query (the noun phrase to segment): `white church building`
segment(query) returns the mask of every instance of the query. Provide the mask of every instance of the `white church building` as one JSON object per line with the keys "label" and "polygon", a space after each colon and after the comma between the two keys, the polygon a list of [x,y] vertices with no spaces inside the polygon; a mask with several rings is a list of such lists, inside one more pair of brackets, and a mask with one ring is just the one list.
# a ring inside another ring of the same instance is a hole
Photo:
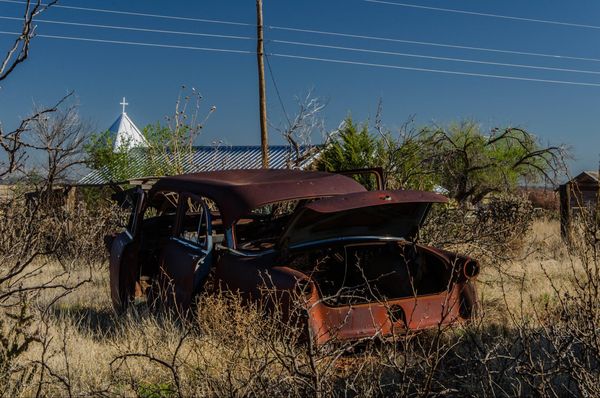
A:
{"label": "white church building", "polygon": [[[194,146],[191,152],[186,154],[183,162],[186,173],[231,169],[258,169],[262,167],[261,149],[259,145],[239,146],[220,144],[205,146]],[[124,97],[121,103],[122,111],[109,129],[109,135],[114,151],[130,151],[134,150],[131,164],[127,164],[128,169],[122,171],[132,179],[147,177],[143,175],[136,175],[144,168],[139,166],[144,163],[146,155],[145,149],[150,146],[143,134],[127,114],[124,108],[128,105]],[[296,154],[289,145],[270,145],[269,150],[269,163],[271,169],[306,168],[316,159],[318,151],[316,146],[304,146],[300,148],[301,159],[295,160]],[[80,180],[77,185],[100,186],[112,183],[124,183],[128,181],[114,181],[106,168],[93,170]]]}

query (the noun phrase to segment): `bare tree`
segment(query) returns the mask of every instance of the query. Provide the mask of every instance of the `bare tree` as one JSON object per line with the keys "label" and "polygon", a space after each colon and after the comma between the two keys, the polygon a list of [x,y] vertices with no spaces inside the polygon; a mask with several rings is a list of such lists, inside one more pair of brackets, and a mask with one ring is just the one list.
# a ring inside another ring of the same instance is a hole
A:
{"label": "bare tree", "polygon": [[0,82],[8,77],[15,69],[18,65],[26,60],[29,54],[29,49],[31,41],[34,37],[36,27],[34,23],[34,17],[35,17],[53,5],[57,3],[57,0],[50,1],[48,4],[43,4],[41,0],[32,1],[26,0],[25,3],[22,28],[20,34],[15,40],[12,46],[8,51],[0,67]]}
{"label": "bare tree", "polygon": [[32,125],[33,142],[27,145],[43,152],[45,160],[43,180],[44,184],[43,191],[48,193],[52,191],[55,183],[64,183],[68,178],[68,173],[75,167],[84,163],[85,159],[83,151],[84,140],[88,137],[91,129],[89,125],[79,117],[77,105],[70,105],[49,115],[45,114],[33,120]]}
{"label": "bare tree", "polygon": [[[40,341],[31,304],[45,292],[55,292],[54,302],[87,281],[71,281],[67,268],[60,276],[47,276],[43,271],[65,227],[45,218],[38,205],[26,208],[21,197],[16,196],[0,203],[0,374],[3,381],[3,388],[0,395],[16,396],[22,393],[30,383],[37,368],[17,362],[33,343]],[[37,110],[31,115],[21,120],[15,129],[6,131],[0,122],[0,150],[5,153],[0,165],[0,180],[24,171],[24,163],[27,157],[26,150],[33,146],[27,136],[35,124],[41,126],[48,116],[56,111],[71,94],[67,94],[52,107]],[[54,4],[56,0],[43,4],[41,0],[26,0],[20,33],[0,63],[0,81],[7,79],[28,56],[31,42],[35,35],[34,18]],[[56,179],[64,170],[64,163],[69,163],[58,148],[66,145],[72,147],[78,141],[68,134],[60,138],[57,134],[47,141],[48,156],[52,158],[53,170],[48,172]]]}
{"label": "bare tree", "polygon": [[[35,35],[36,26],[33,19],[58,1],[54,0],[44,5],[41,0],[25,0],[25,4],[21,31],[11,47],[10,47],[0,65],[0,81],[2,81],[14,72],[18,65],[27,59],[31,42]],[[22,166],[26,156],[23,151],[24,147],[23,134],[28,131],[32,122],[37,119],[46,114],[56,111],[57,107],[66,99],[64,97],[53,107],[35,112],[34,114],[24,119],[19,123],[18,127],[11,131],[5,131],[0,122],[0,147],[5,153],[6,159],[0,163],[0,180],[17,171],[22,170]]]}
{"label": "bare tree", "polygon": [[288,168],[299,167],[304,161],[318,153],[319,147],[312,145],[312,135],[317,131],[324,132],[324,121],[321,116],[321,111],[326,107],[326,103],[320,98],[314,96],[310,90],[304,97],[297,97],[298,110],[293,119],[287,119],[287,126],[277,129],[283,137],[288,142],[290,149],[290,155],[288,159]]}

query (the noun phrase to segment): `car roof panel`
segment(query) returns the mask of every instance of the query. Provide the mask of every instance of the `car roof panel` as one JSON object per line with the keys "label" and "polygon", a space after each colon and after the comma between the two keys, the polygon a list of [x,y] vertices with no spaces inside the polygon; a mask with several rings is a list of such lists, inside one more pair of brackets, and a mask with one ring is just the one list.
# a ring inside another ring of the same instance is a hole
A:
{"label": "car roof panel", "polygon": [[364,187],[352,178],[338,174],[313,171],[291,170],[253,169],[251,170],[228,170],[187,174],[160,178],[153,186],[151,192],[166,191],[188,192],[207,197],[214,201],[220,209],[222,218],[225,225],[230,225],[238,219],[252,210],[266,204],[289,200],[332,196],[367,191]]}

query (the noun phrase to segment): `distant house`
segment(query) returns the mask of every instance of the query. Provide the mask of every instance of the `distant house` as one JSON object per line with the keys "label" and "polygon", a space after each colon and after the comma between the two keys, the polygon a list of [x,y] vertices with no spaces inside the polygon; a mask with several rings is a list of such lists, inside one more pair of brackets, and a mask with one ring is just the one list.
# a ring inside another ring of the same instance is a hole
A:
{"label": "distant house", "polygon": [[585,207],[595,206],[598,200],[599,178],[598,171],[585,171],[563,184],[559,188],[559,193],[562,189],[566,195],[564,199],[568,199],[568,202],[564,203],[569,205],[570,209],[575,209]]}
{"label": "distant house", "polygon": [[563,184],[559,186],[561,231],[563,238],[568,238],[571,225],[571,221],[573,214],[579,211],[583,208],[595,208],[598,203],[599,181],[599,175],[598,171],[585,171]]}

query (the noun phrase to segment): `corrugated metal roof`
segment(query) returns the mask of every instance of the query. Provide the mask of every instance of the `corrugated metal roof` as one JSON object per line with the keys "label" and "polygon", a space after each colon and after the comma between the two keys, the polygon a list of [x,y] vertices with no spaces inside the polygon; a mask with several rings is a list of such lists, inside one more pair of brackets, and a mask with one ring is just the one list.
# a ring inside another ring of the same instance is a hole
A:
{"label": "corrugated metal roof", "polygon": [[[196,146],[190,152],[182,155],[180,162],[185,173],[191,173],[205,171],[237,169],[258,169],[262,167],[261,160],[261,146]],[[316,159],[319,151],[317,146],[300,147],[301,161],[296,162],[296,156],[290,146],[269,146],[269,165],[271,169],[306,168]],[[132,162],[128,165],[126,170],[122,170],[119,174],[126,175],[131,179],[143,177],[146,175],[143,165],[147,158],[147,152],[141,148],[136,148],[133,153]],[[94,170],[80,180],[77,184],[84,185],[102,185],[114,181],[107,168]],[[172,162],[173,158],[171,154],[163,154],[154,162]]]}

